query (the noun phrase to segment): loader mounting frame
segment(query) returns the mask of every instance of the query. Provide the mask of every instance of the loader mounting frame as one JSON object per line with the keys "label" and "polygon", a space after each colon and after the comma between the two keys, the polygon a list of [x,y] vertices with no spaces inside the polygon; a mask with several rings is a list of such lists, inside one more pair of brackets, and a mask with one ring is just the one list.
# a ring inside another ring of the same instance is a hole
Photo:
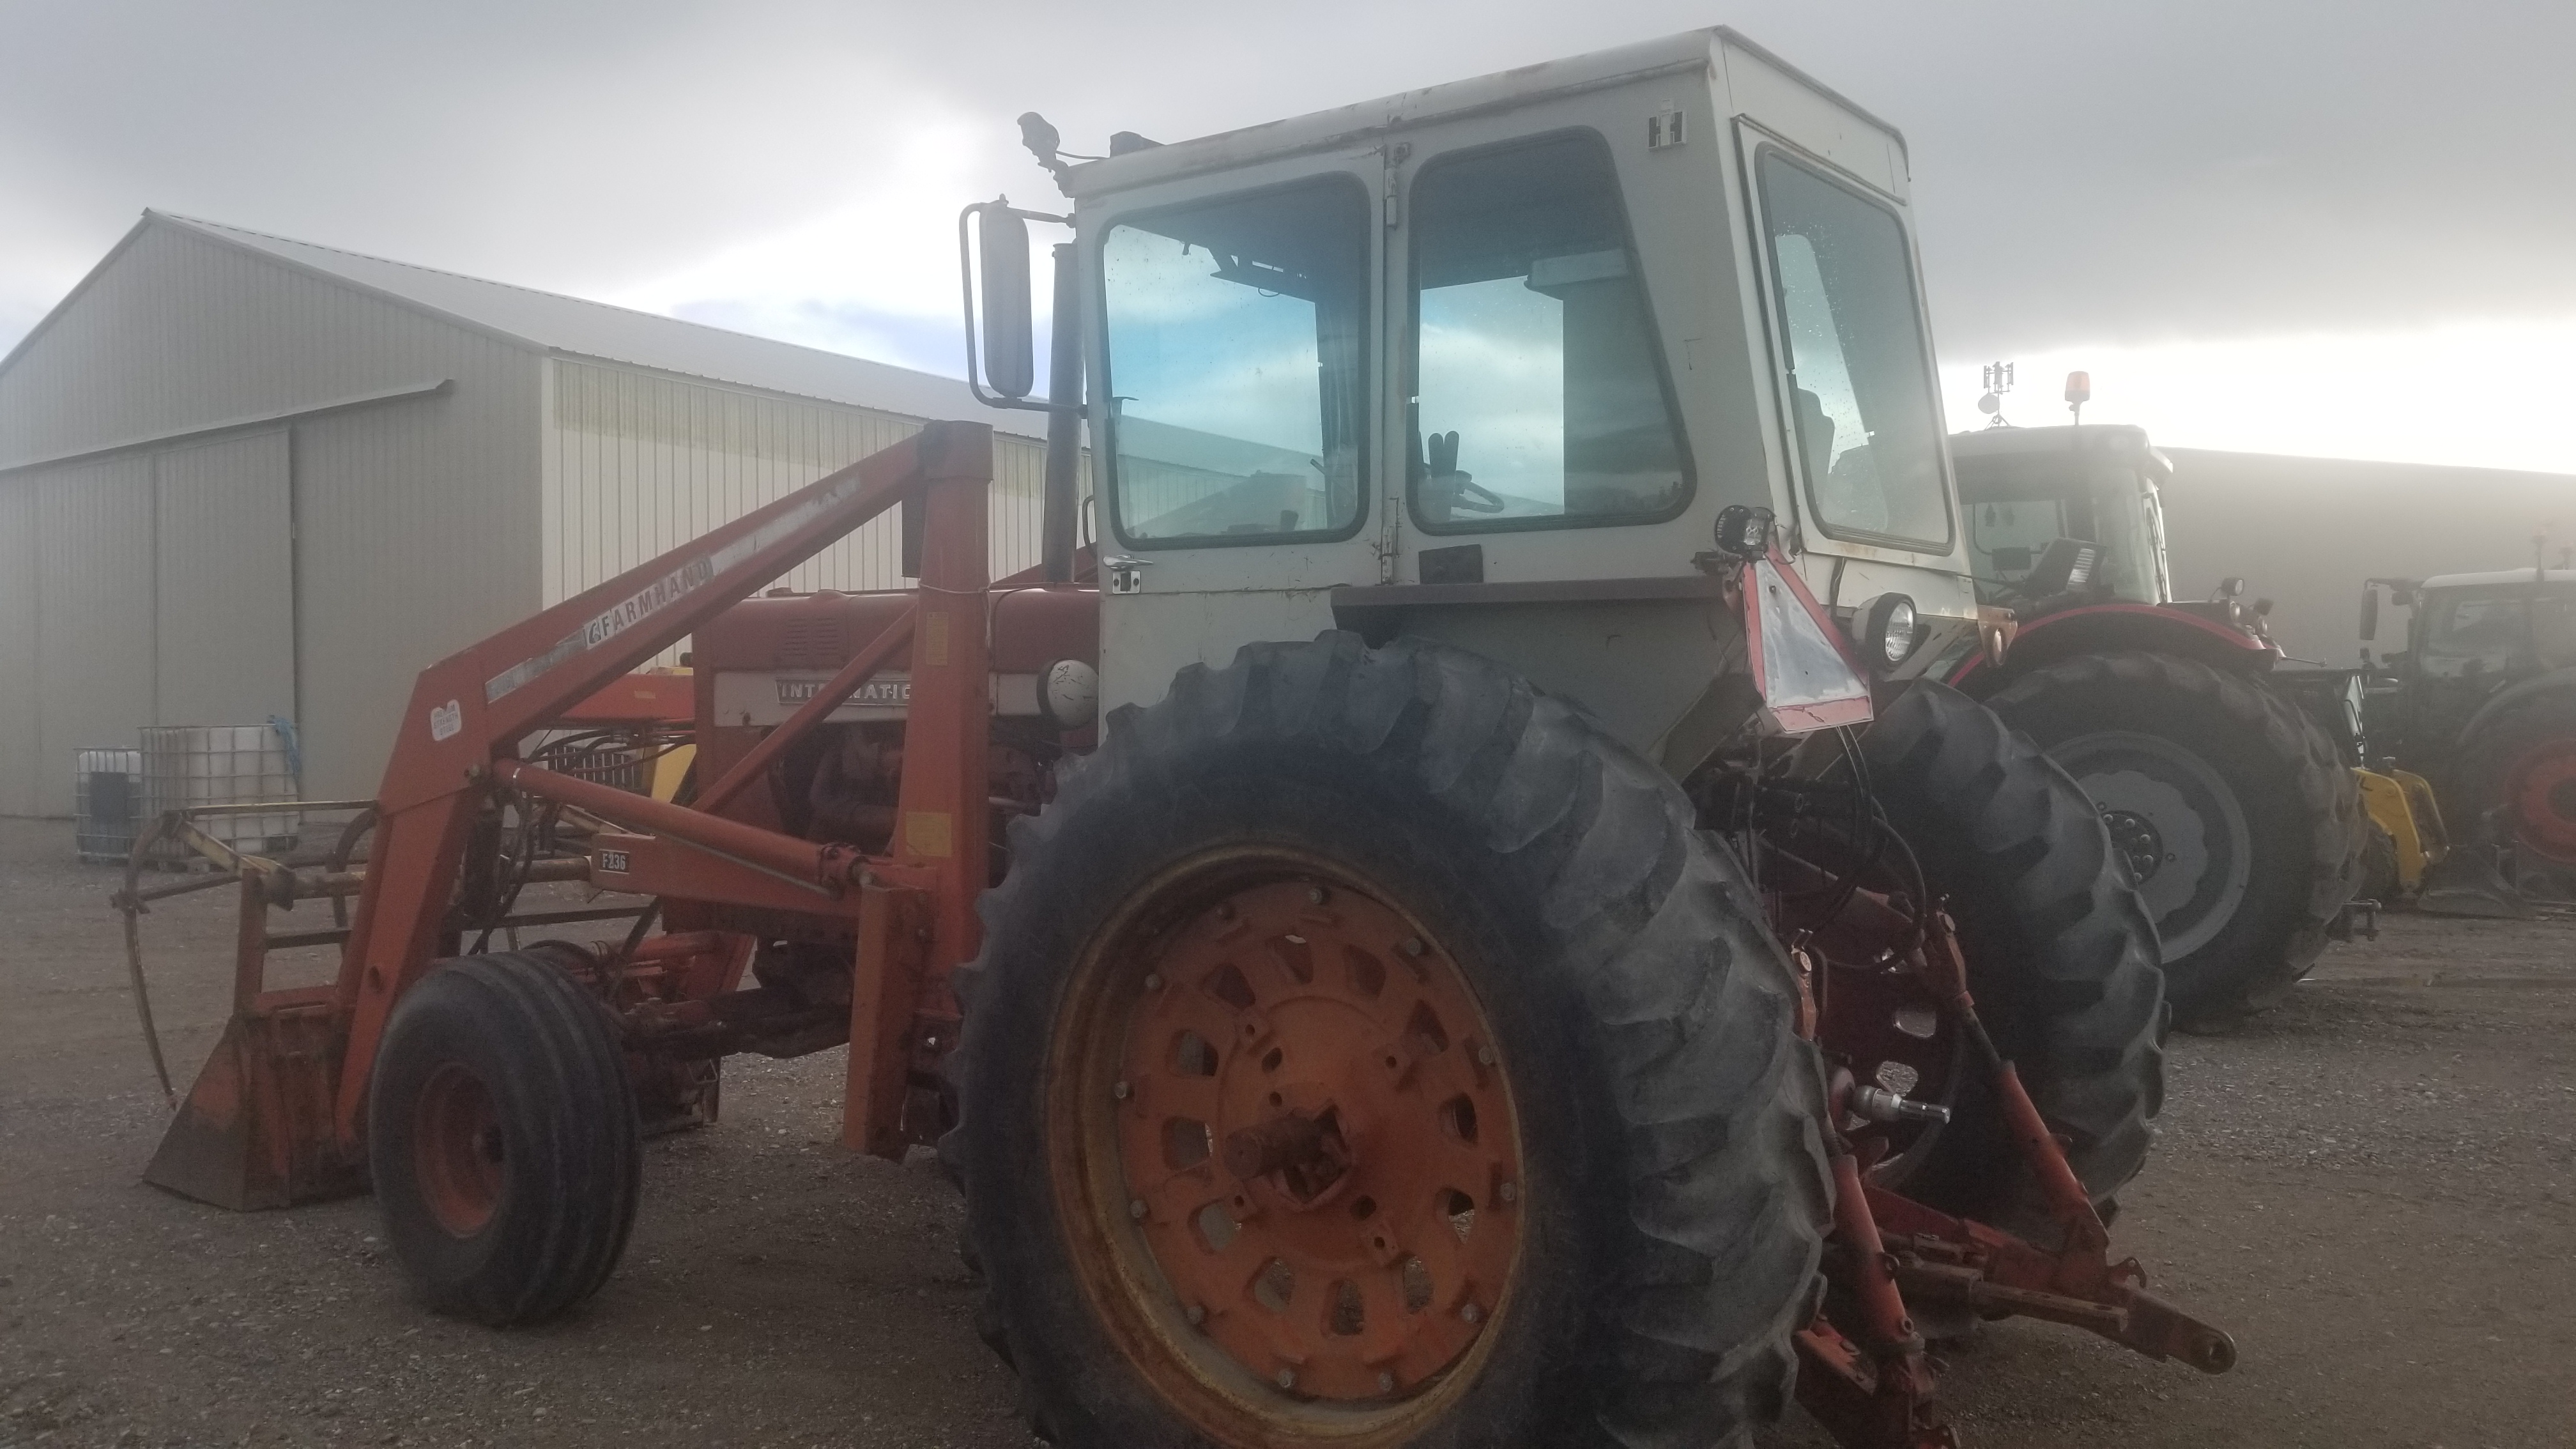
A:
{"label": "loader mounting frame", "polygon": [[[743,907],[849,920],[856,938],[844,1134],[851,1147],[895,1157],[936,1128],[904,1110],[914,1091],[916,1043],[948,1041],[958,1012],[945,979],[978,945],[973,902],[987,880],[988,589],[986,506],[992,471],[991,430],[982,424],[932,423],[919,433],[440,661],[419,676],[375,802],[372,846],[364,870],[298,870],[228,849],[182,815],[156,824],[146,845],[174,837],[224,867],[224,875],[145,890],[132,877],[116,898],[132,941],[150,900],[236,879],[243,899],[232,1016],[221,1041],[170,1126],[146,1179],[183,1195],[237,1209],[276,1207],[364,1190],[366,1100],[375,1055],[396,1001],[440,959],[460,951],[459,897],[478,820],[505,792],[582,811],[598,824],[585,860],[536,862],[553,877],[656,898],[675,907]],[[896,505],[918,512],[918,590],[912,610],[693,806],[675,805],[522,760],[522,743],[799,563]],[[896,833],[883,854],[795,838],[713,813],[909,644],[911,700]],[[759,1031],[736,990],[751,941],[735,934],[678,930],[649,942],[603,943],[576,972],[618,1012],[632,1054],[691,1038],[721,1046]],[[269,950],[337,939],[342,956],[331,984],[271,990],[264,973]],[[301,897],[356,894],[356,916],[343,931],[271,933],[267,911]],[[504,925],[637,916],[630,907],[484,922]],[[838,1044],[841,1023],[794,1022],[807,1046]],[[135,985],[151,1036],[138,952]]]}

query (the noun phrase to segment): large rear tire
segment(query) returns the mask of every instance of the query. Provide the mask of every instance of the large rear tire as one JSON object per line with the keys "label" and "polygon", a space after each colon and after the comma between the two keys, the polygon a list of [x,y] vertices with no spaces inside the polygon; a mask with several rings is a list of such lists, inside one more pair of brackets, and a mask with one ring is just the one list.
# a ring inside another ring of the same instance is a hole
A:
{"label": "large rear tire", "polygon": [[539,1322],[561,1314],[593,1294],[616,1266],[633,1220],[640,1183],[640,1143],[636,1107],[614,1026],[604,1008],[540,950],[461,957],[438,965],[402,996],[379,1048],[369,1095],[369,1162],[389,1244],[423,1299],[435,1310],[497,1326]]}
{"label": "large rear tire", "polygon": [[2162,962],[2177,1024],[2193,1030],[2216,1026],[2274,1004],[2308,971],[2326,944],[2329,928],[2358,887],[2367,835],[2357,787],[2331,742],[2290,703],[2253,681],[2186,658],[2141,651],[2063,659],[2018,679],[1987,702],[2009,725],[2026,732],[2073,776],[2097,806],[2138,883],[2160,938]]}
{"label": "large rear tire", "polygon": [[[2069,776],[1986,708],[1941,684],[1925,682],[1908,691],[1861,736],[1872,783],[1890,822],[1919,858],[1930,889],[1948,902],[1969,967],[1971,992],[1998,1048],[2014,1062],[2049,1125],[2067,1139],[2066,1158],[2097,1204],[2103,1204],[2143,1166],[2163,1098],[2163,986],[2152,928],[2097,814]],[[1900,1189],[1946,1211],[2044,1233],[2037,1188],[2009,1134],[1984,1070],[1962,1072],[1950,1104],[1955,1117]]]}
{"label": "large rear tire", "polygon": [[1162,703],[1113,715],[1106,747],[1070,773],[1044,815],[1013,825],[1011,875],[984,900],[984,954],[961,974],[960,1125],[942,1147],[968,1193],[968,1234],[991,1295],[979,1325],[1022,1380],[1022,1409],[1040,1435],[1064,1446],[1398,1446],[1731,1444],[1786,1403],[1795,1364],[1789,1337],[1814,1311],[1829,1199],[1817,1055],[1795,1036],[1796,983],[1740,873],[1698,835],[1679,789],[1580,713],[1479,656],[1407,639],[1373,652],[1345,633],[1248,647],[1225,669],[1187,668]]}

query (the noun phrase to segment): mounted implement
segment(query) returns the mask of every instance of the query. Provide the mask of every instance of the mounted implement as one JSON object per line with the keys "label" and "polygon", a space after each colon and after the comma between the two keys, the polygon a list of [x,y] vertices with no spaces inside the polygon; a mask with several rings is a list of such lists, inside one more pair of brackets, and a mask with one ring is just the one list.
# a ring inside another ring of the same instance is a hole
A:
{"label": "mounted implement", "polygon": [[[1729,1442],[1798,1397],[1853,1447],[1948,1445],[1926,1345],[2003,1314],[2051,1318],[2215,1373],[2234,1348],[2112,1260],[2101,1208],[2143,1163],[2162,1092],[2155,932],[2093,805],[2029,743],[1939,678],[2010,634],[1975,598],[1939,427],[1895,133],[1722,30],[1468,82],[1243,133],[1070,163],[1034,115],[1023,134],[1074,201],[1070,219],[985,202],[960,221],[981,278],[979,390],[1053,415],[1043,564],[999,589],[985,580],[985,434],[947,424],[426,672],[404,723],[338,984],[311,1005],[321,1108],[251,1118],[252,1134],[367,1163],[399,1258],[431,1303],[498,1324],[560,1313],[612,1270],[634,1207],[643,1121],[711,1107],[716,1058],[850,1047],[844,1140],[887,1156],[932,1140],[962,1184],[984,1334],[1021,1375],[1032,1427],[1061,1445],[1375,1449],[1453,1443]],[[544,732],[560,710],[693,631],[695,781],[667,804],[548,767]],[[755,587],[899,498],[918,510],[917,590],[748,599]],[[583,880],[652,902],[621,943],[510,942],[514,886],[570,851]],[[1028,225],[1066,223],[1049,395],[1033,398]],[[1090,430],[1101,544],[1077,550],[1077,424]],[[175,1130],[217,1141],[224,1102],[207,1100]]]}
{"label": "mounted implement", "polygon": [[[359,1190],[368,1179],[370,1089],[399,1001],[476,936],[638,916],[642,906],[512,914],[501,904],[524,885],[567,879],[656,897],[665,932],[595,951],[558,949],[548,960],[597,1001],[601,1031],[614,1018],[646,1107],[684,1108],[691,1062],[805,1033],[801,1041],[837,1045],[854,1010],[867,1016],[849,1092],[853,1141],[899,1153],[914,1013],[947,1013],[944,973],[974,949],[973,899],[984,878],[986,727],[984,497],[990,475],[989,429],[942,423],[431,667],[416,686],[375,810],[364,868],[299,871],[225,851],[244,898],[234,1020],[156,1154],[150,1180],[190,1196],[236,1208],[279,1206]],[[921,738],[904,757],[892,802],[905,827],[869,850],[811,841],[559,771],[521,753],[612,683],[839,537],[895,505],[920,510],[925,604],[902,611],[839,692],[768,735],[760,759],[702,785],[702,798],[725,803],[878,668],[904,662]],[[738,914],[783,911],[869,945],[868,998],[838,1003],[837,1019],[767,988],[739,989],[756,938],[705,928]],[[266,951],[345,934],[340,969],[329,986],[268,990],[262,974]],[[357,914],[345,932],[271,933],[270,907],[357,893]],[[580,853],[530,850],[532,822],[570,810],[588,819]],[[449,1137],[473,1139],[480,1117],[443,1116]],[[625,1105],[584,1129],[614,1132]],[[138,906],[157,894],[128,888],[123,900]]]}

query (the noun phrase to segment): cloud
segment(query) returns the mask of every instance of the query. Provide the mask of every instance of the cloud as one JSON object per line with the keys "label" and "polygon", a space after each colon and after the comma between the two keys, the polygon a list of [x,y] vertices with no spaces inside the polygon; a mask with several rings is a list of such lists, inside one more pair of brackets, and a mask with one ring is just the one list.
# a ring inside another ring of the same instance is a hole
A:
{"label": "cloud", "polygon": [[[2323,333],[2140,345],[2100,344],[2053,348],[2017,357],[2017,387],[2003,399],[2003,416],[2024,426],[2063,423],[2062,379],[2069,370],[2088,370],[2094,391],[2087,418],[2139,424],[2159,443],[2196,448],[2576,473],[2576,436],[2564,425],[2576,350],[2576,312],[2559,318],[2475,321],[2399,331]],[[1980,426],[1981,365],[1959,361],[1942,367],[1946,409],[1953,429]]]}
{"label": "cloud", "polygon": [[[508,281],[645,305],[930,366],[946,355],[931,322],[954,309],[953,216],[963,202],[1007,191],[1025,204],[1055,200],[1016,144],[1015,115],[1043,110],[1081,150],[1124,128],[1172,140],[1706,25],[1703,0],[1572,7],[1541,0],[1309,0],[1290,16],[1222,7],[994,0],[974,6],[851,4],[843,0],[456,0],[426,9],[301,0],[224,7],[177,0],[0,1],[0,344],[43,314],[149,205]],[[2112,357],[2181,358],[2188,347],[2246,346],[2234,375],[2252,379],[2290,338],[2391,338],[2373,353],[2420,395],[2438,390],[2447,330],[2575,316],[2576,93],[2562,73],[2576,46],[2576,7],[2519,0],[2171,0],[2155,6],[2067,5],[2031,0],[1735,0],[1727,20],[1906,132],[1935,332],[1948,358],[2045,357],[2081,345],[2109,385]],[[2343,453],[2400,444],[2368,378],[2317,397],[2314,434]],[[2173,426],[2256,436],[2234,402],[2210,396],[2172,365]],[[2571,366],[2536,347],[2517,355],[2571,389]]]}

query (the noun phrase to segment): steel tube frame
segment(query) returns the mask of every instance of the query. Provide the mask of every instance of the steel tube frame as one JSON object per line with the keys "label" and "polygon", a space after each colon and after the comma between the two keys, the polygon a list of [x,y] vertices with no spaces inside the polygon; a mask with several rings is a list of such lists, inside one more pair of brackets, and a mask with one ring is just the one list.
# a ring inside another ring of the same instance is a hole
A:
{"label": "steel tube frame", "polygon": [[[457,880],[469,825],[504,761],[513,761],[520,740],[907,496],[971,491],[978,519],[992,470],[990,428],[979,424],[933,423],[914,436],[511,627],[424,671],[413,692],[378,799],[382,808],[366,880],[334,992],[348,1032],[335,1087],[332,1135],[352,1153],[361,1142],[369,1071],[394,1001],[430,966]],[[979,530],[972,542],[979,555],[986,544]],[[637,798],[620,796],[621,812]]]}

